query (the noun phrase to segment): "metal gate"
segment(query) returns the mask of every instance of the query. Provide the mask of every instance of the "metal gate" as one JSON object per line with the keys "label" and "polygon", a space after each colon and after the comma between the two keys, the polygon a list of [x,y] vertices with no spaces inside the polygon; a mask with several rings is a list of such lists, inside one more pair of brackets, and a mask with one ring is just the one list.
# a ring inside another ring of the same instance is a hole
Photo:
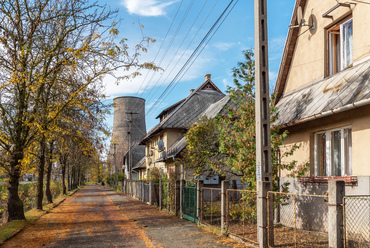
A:
{"label": "metal gate", "polygon": [[197,189],[196,187],[192,187],[184,186],[183,189],[183,200],[182,204],[183,208],[183,218],[197,223],[198,222],[197,211]]}

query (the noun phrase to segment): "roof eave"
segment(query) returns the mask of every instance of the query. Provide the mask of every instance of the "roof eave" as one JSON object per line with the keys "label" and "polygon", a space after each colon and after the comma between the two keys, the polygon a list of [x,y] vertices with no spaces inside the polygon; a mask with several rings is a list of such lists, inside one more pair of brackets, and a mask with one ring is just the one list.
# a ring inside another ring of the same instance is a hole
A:
{"label": "roof eave", "polygon": [[[289,72],[290,67],[292,60],[298,35],[300,28],[290,28],[287,37],[283,54],[281,61],[278,76],[276,82],[274,92],[277,94],[273,102],[274,105],[277,104],[283,93],[285,86],[286,79]],[[295,26],[296,20],[297,10],[300,5],[303,11],[305,7],[308,0],[296,0],[296,1],[290,24]]]}

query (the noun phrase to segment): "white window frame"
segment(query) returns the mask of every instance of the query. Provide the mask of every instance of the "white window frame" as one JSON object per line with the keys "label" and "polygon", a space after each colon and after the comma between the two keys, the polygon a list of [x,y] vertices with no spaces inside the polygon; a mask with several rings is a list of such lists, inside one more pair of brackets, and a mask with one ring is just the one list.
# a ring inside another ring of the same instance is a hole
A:
{"label": "white window frame", "polygon": [[[346,39],[344,29],[343,31],[343,26],[349,22],[352,22],[352,39],[353,37],[353,19],[351,15],[345,18],[340,22],[327,29],[328,34],[328,75],[332,75],[341,71],[350,65],[345,65],[346,58],[346,54],[348,54],[344,52],[343,45],[343,40]],[[340,60],[339,71],[337,71],[334,67],[334,63],[335,65],[334,59],[336,51],[334,50],[335,44],[334,46],[333,34],[337,32],[339,32],[339,49],[340,55],[339,53]],[[353,61],[353,40],[352,43],[352,52],[350,53],[352,57],[352,63]],[[338,28],[339,25],[339,31],[332,30]]]}
{"label": "white window frame", "polygon": [[331,129],[314,133],[314,175],[319,177],[320,170],[319,157],[317,144],[318,140],[318,135],[325,133],[326,137],[325,143],[326,161],[326,168],[325,168],[327,176],[333,176],[332,167],[332,158],[331,154],[332,150],[331,134],[335,131],[341,131],[341,176],[352,176],[352,141],[348,148],[349,149],[348,156],[349,156],[348,161],[348,170],[350,175],[346,175],[346,167],[345,163],[346,159],[345,157],[344,136],[344,129],[351,129],[351,138],[352,136],[352,126],[346,126],[341,128]]}

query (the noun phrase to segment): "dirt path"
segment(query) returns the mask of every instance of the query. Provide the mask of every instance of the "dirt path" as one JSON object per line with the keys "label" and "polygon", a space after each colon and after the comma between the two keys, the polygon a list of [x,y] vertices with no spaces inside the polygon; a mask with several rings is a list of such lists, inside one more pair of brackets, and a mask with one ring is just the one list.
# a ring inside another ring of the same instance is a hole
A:
{"label": "dirt path", "polygon": [[24,230],[17,236],[5,243],[3,247],[152,247],[149,240],[133,222],[129,221],[105,194],[105,190],[101,190],[96,186],[86,186],[49,213],[40,218],[34,225],[30,226]]}
{"label": "dirt path", "polygon": [[153,206],[149,206],[130,197],[98,186],[85,186],[55,209],[42,217],[33,225],[28,227],[15,237],[5,243],[3,247],[103,247],[180,247],[245,247],[230,239],[222,237],[205,229],[197,227],[194,223],[172,216],[164,211],[160,211]]}

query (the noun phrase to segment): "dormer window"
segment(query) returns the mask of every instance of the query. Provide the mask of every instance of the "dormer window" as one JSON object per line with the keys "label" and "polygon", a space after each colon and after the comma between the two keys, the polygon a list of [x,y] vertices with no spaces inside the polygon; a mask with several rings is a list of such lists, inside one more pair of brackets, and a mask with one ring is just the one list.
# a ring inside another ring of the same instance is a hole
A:
{"label": "dormer window", "polygon": [[353,44],[352,40],[353,34],[353,23],[352,16],[349,16],[331,27],[327,29],[328,39],[328,75],[334,74],[343,70],[349,66],[353,63]]}

